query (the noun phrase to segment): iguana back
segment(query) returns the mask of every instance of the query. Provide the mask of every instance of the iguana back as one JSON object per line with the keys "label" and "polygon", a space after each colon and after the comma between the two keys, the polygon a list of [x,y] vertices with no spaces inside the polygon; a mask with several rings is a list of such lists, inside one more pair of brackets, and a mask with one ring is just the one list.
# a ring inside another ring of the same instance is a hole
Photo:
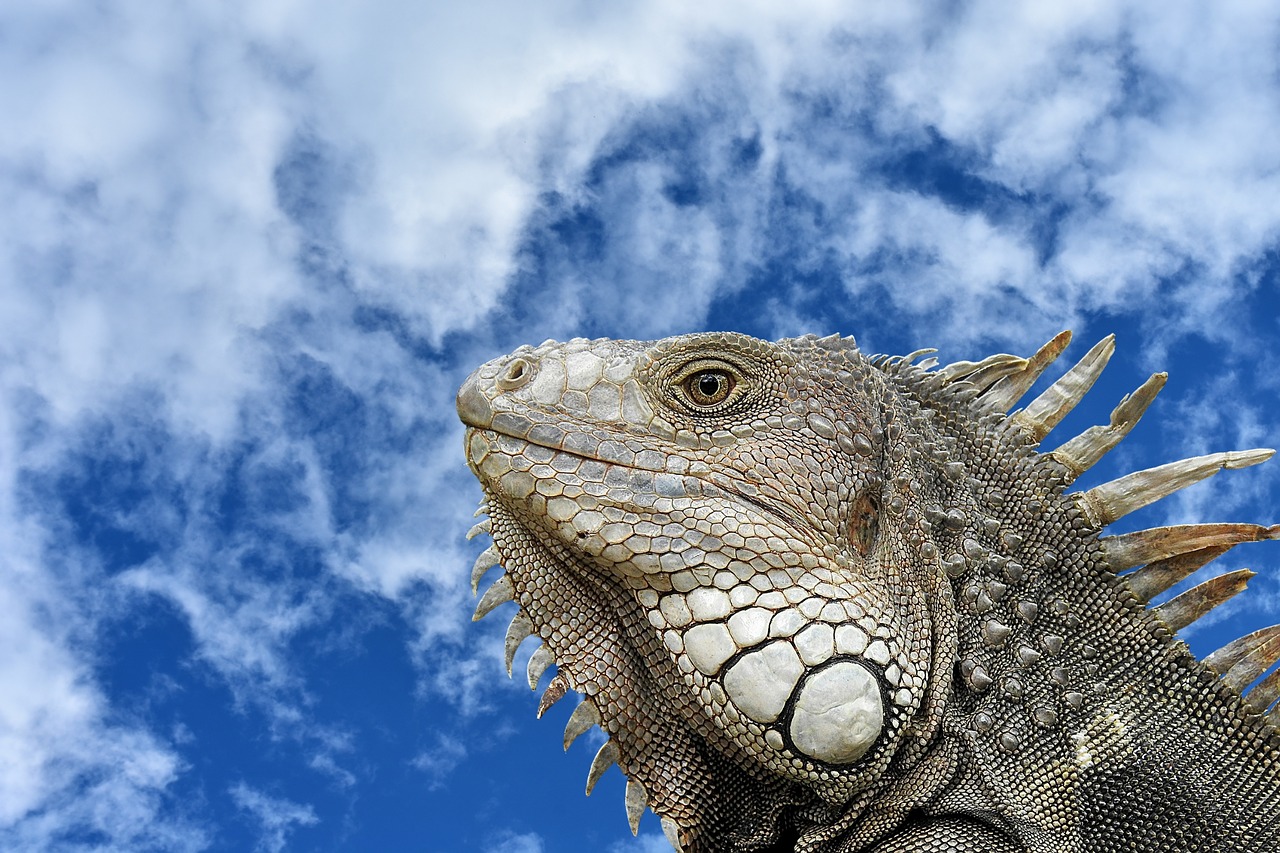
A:
{"label": "iguana back", "polygon": [[481,599],[476,618],[513,599],[520,605],[507,636],[508,663],[526,635],[544,641],[528,666],[531,687],[554,661],[557,667],[538,714],[573,689],[585,695],[567,724],[566,743],[595,723],[610,735],[589,772],[588,787],[615,760],[629,777],[626,808],[634,829],[645,806],[661,815],[669,840],[684,851],[1274,851],[1280,844],[1280,761],[1276,729],[1265,715],[1280,694],[1280,676],[1273,673],[1240,697],[1280,656],[1280,627],[1254,632],[1199,663],[1173,634],[1244,587],[1247,571],[1223,574],[1151,611],[1144,603],[1237,543],[1280,537],[1280,528],[1243,524],[1189,525],[1103,537],[1105,525],[1217,470],[1263,462],[1271,450],[1215,454],[1140,472],[1081,493],[1066,489],[1130,430],[1165,381],[1158,373],[1117,407],[1110,421],[1042,454],[1037,445],[1093,384],[1114,348],[1108,337],[1025,408],[1005,416],[1070,340],[1064,332],[1028,360],[1006,355],[940,367],[916,357],[866,359],[848,337],[770,342],[711,332],[648,343],[598,340],[526,347],[477,369],[458,394],[470,465],[483,483],[493,545],[477,560],[473,581],[500,561],[506,570]]}

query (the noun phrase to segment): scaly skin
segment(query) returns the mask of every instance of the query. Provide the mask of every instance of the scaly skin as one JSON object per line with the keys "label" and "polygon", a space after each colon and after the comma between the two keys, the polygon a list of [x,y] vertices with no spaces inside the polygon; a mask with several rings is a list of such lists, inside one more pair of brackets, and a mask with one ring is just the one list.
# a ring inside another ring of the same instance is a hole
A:
{"label": "scaly skin", "polygon": [[1221,469],[1262,462],[1268,451],[1200,457],[1073,495],[1065,487],[1127,431],[1163,381],[1155,376],[1103,426],[1046,455],[1036,445],[1085,391],[1111,352],[1108,340],[1018,415],[1003,415],[1067,342],[1061,335],[1029,361],[1004,355],[929,371],[905,359],[869,360],[846,338],[765,341],[715,332],[652,342],[578,340],[524,348],[477,369],[458,394],[469,464],[483,484],[494,545],[477,564],[476,578],[498,560],[506,571],[482,599],[477,616],[512,598],[520,607],[508,636],[508,655],[531,632],[545,643],[531,663],[531,684],[553,659],[557,669],[540,711],[571,688],[585,695],[565,740],[597,722],[611,738],[591,768],[592,781],[614,760],[629,777],[627,804],[633,826],[646,805],[657,812],[672,843],[689,851],[1275,851],[1280,843],[1280,754],[1275,727],[1261,714],[1280,691],[1280,677],[1239,695],[1280,653],[1280,632],[1261,632],[1210,659],[1226,677],[1192,658],[1172,632],[1244,585],[1234,574],[1154,612],[1142,602],[1236,542],[1277,537],[1280,528],[1212,524],[1100,538],[1100,528],[1126,512]]}

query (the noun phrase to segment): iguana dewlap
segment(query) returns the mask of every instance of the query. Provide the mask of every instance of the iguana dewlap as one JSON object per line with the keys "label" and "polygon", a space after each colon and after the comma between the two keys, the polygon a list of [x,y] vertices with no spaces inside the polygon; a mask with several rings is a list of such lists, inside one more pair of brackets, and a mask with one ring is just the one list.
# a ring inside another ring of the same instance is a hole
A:
{"label": "iguana dewlap", "polygon": [[1022,410],[1006,415],[1070,340],[1064,332],[1029,359],[1005,355],[937,367],[934,359],[864,357],[849,338],[799,338],[770,343],[737,334],[709,333],[649,342],[575,340],[520,349],[473,372],[457,396],[469,464],[483,484],[491,545],[475,564],[473,583],[499,562],[506,569],[480,600],[476,618],[513,599],[518,605],[506,641],[508,667],[521,640],[535,633],[543,642],[528,664],[531,687],[555,663],[539,714],[572,689],[585,696],[568,721],[565,744],[594,724],[609,735],[589,771],[588,788],[615,761],[628,776],[626,808],[634,830],[646,806],[656,811],[673,846],[688,851],[1280,851],[1280,743],[1275,726],[1280,675],[1273,673],[1242,695],[1280,656],[1280,626],[1256,632],[1198,662],[1173,634],[1244,587],[1248,571],[1228,572],[1152,610],[1143,604],[1237,543],[1280,537],[1280,527],[1234,524],[1186,525],[1105,537],[1101,529],[1125,514],[1226,468],[1246,467],[1271,457],[1269,450],[1214,454],[1139,472],[1081,493],[1066,489],[1129,431],[1165,381],[1159,373],[1119,404],[1108,422],[1041,454],[1037,445],[1089,389],[1114,349],[1108,337]]}

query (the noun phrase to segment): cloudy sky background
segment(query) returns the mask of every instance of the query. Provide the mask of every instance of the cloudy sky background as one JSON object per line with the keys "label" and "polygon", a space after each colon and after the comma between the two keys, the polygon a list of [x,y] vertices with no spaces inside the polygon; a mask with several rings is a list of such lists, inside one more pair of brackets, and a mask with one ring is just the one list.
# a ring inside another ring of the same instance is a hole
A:
{"label": "cloudy sky background", "polygon": [[[1280,444],[1280,68],[1280,11],[1273,2],[1153,3],[539,3],[63,2],[10,0],[0,17],[0,597],[0,846],[5,849],[658,851],[666,848],[652,814],[630,838],[616,769],[584,799],[590,738],[559,754],[567,700],[535,723],[536,696],[501,671],[501,614],[473,627],[467,576],[482,543],[462,541],[479,494],[463,464],[452,394],[470,368],[521,343],[581,335],[649,338],[714,327],[764,336],[850,332],[872,353],[940,346],[944,360],[1031,350],[1064,327],[1078,334],[1065,362],[1113,330],[1121,348],[1090,402],[1057,431],[1063,439],[1105,418],[1112,405],[1156,369],[1173,376],[1146,422],[1081,485],[1198,452]],[[1202,520],[1280,521],[1280,462],[1202,483],[1123,526]],[[1280,617],[1280,552],[1256,545],[1220,562],[1260,570],[1251,592],[1185,634],[1198,653]]]}

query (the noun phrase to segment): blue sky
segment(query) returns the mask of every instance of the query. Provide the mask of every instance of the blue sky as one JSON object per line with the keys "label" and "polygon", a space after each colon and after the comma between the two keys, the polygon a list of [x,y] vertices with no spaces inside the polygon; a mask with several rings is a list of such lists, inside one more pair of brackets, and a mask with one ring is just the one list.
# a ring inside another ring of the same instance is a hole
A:
{"label": "blue sky", "polygon": [[[379,850],[645,853],[668,849],[651,814],[631,838],[616,769],[583,798],[591,738],[560,754],[566,701],[535,722],[536,696],[503,672],[501,615],[472,626],[468,572],[483,543],[463,541],[480,492],[464,466],[452,394],[472,366],[523,343],[581,335],[646,338],[703,329],[735,329],[766,337],[851,332],[869,353],[939,347],[944,360],[1029,352],[1064,327],[1078,334],[1065,362],[1114,330],[1120,350],[1091,397],[1046,443],[1098,422],[1152,371],[1169,369],[1171,382],[1143,424],[1080,485],[1192,454],[1280,444],[1280,148],[1280,12],[1273,3],[618,3],[154,3],[14,1],[0,9],[0,305],[0,847],[9,850]],[[1222,475],[1121,522],[1126,528],[1196,520],[1280,522],[1280,463]],[[1280,546],[1232,551],[1217,567],[1259,570],[1250,591],[1183,634],[1200,654],[1280,617]]]}

